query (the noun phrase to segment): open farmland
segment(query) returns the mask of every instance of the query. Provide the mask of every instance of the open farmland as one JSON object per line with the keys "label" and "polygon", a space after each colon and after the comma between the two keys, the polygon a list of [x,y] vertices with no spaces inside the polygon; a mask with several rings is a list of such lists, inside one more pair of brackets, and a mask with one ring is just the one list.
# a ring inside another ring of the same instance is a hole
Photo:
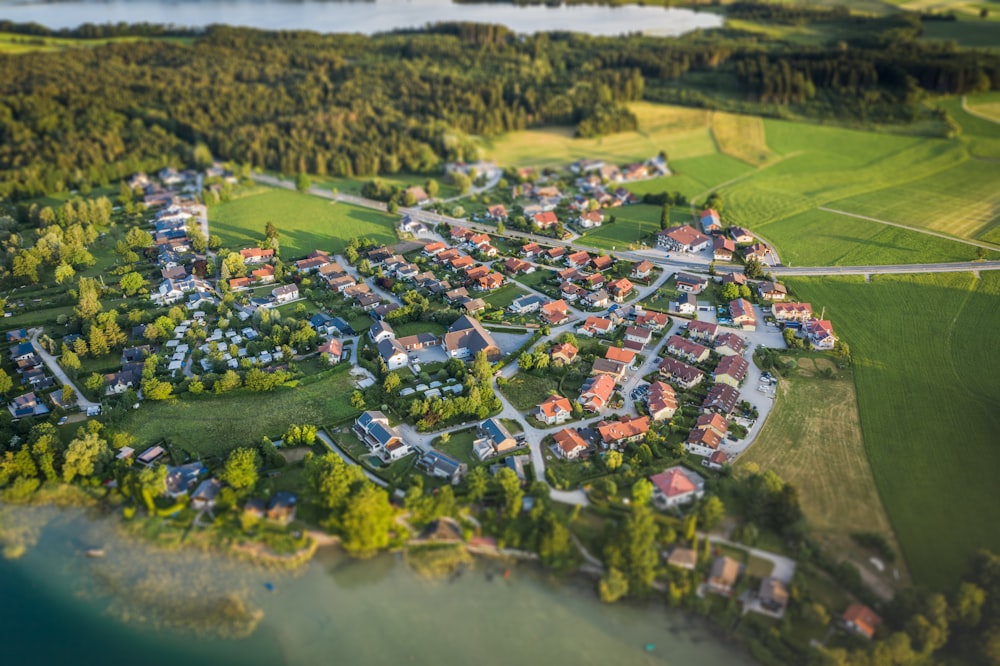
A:
{"label": "open farmland", "polygon": [[395,217],[382,212],[283,189],[262,188],[243,197],[210,207],[209,212],[210,233],[220,236],[224,247],[239,248],[255,245],[263,237],[265,224],[272,221],[280,232],[280,255],[285,260],[304,256],[316,248],[331,252],[341,252],[353,236],[372,238],[381,243],[393,243],[397,240],[394,231]]}
{"label": "open farmland", "polygon": [[763,121],[759,116],[741,115],[719,112],[713,112],[711,118],[712,133],[720,151],[730,156],[754,166],[759,166],[769,161],[774,156],[767,144]]}
{"label": "open farmland", "polygon": [[[600,227],[590,231],[575,242],[607,250],[631,248],[644,239],[647,244],[655,246],[655,234],[660,231],[659,221],[662,209],[658,206],[638,204],[614,209],[606,212],[607,216],[614,215],[617,221],[612,224],[606,223]],[[690,211],[685,207],[674,206],[671,210],[671,223],[676,224],[688,224],[692,222]]]}
{"label": "open farmland", "polygon": [[130,411],[121,428],[135,436],[140,446],[154,443],[166,437],[176,446],[208,456],[221,456],[237,446],[254,445],[264,436],[279,438],[291,424],[311,423],[322,426],[352,417],[358,413],[346,399],[338,400],[330,397],[349,395],[353,386],[345,363],[328,372],[292,388],[280,388],[272,392],[256,393],[240,390],[209,397],[144,403],[142,410]]}
{"label": "open farmland", "polygon": [[996,434],[1000,429],[1000,385],[997,381],[998,363],[994,348],[985,343],[1000,324],[1000,275],[985,272],[980,280],[964,273],[911,276],[876,276],[870,284],[859,278],[795,278],[788,281],[799,298],[825,308],[842,338],[850,344],[855,361],[854,368],[862,430],[874,477],[914,581],[939,589],[954,584],[965,568],[969,554],[979,547],[1000,548],[1000,532],[992,527],[1000,523],[1000,490],[994,472],[1000,465],[1000,449],[996,445]]}
{"label": "open farmland", "polygon": [[827,368],[836,369],[832,360],[815,355],[793,357],[798,367],[779,383],[776,409],[768,419],[756,442],[740,459],[740,468],[754,463],[761,470],[773,470],[798,488],[803,510],[812,528],[836,552],[851,552],[857,550],[850,534],[861,532],[878,532],[895,544],[894,535],[873,478],[863,441],[853,378],[850,372],[839,372],[836,379],[821,378],[818,373]]}

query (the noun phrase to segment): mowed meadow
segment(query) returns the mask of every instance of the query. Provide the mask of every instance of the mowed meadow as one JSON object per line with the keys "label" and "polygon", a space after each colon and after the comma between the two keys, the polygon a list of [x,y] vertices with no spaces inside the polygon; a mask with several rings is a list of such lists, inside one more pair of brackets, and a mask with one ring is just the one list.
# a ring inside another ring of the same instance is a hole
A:
{"label": "mowed meadow", "polygon": [[[1000,485],[996,481],[996,470],[1000,468],[1000,388],[996,336],[1000,323],[1000,274],[985,271],[980,279],[969,273],[898,276],[873,276],[871,284],[860,278],[797,278],[787,281],[800,299],[824,307],[841,337],[851,345],[862,433],[875,481],[914,581],[940,590],[954,584],[964,571],[970,554],[980,546],[1000,551]],[[831,438],[827,446],[841,445]]]}
{"label": "mowed meadow", "polygon": [[231,201],[211,206],[209,210],[209,232],[222,238],[223,247],[240,248],[252,246],[263,238],[266,222],[273,222],[280,232],[280,255],[283,260],[303,257],[315,249],[338,253],[342,251],[352,237],[367,237],[382,243],[392,244],[397,240],[394,230],[395,217],[382,212],[293,191],[261,187]]}

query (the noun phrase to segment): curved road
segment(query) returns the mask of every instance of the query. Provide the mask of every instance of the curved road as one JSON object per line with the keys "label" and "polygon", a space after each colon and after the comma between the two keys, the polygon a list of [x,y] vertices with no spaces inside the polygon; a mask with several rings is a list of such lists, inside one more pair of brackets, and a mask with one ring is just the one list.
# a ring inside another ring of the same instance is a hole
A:
{"label": "curved road", "polygon": [[38,336],[43,330],[39,328],[31,329],[32,335],[30,341],[35,352],[38,355],[49,370],[64,386],[67,385],[73,389],[76,396],[78,407],[85,413],[89,408],[96,407],[100,407],[100,403],[94,402],[86,399],[78,388],[70,379],[59,365],[56,359],[41,347],[37,340]]}

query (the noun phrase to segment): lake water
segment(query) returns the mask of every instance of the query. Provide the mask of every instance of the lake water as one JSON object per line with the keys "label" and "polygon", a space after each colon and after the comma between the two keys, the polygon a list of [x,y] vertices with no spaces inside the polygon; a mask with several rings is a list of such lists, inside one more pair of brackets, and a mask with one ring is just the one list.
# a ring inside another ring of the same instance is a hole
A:
{"label": "lake water", "polygon": [[[0,507],[0,522],[48,523],[37,534],[37,542],[18,560],[0,560],[0,627],[5,665],[38,664],[181,666],[335,664],[508,664],[745,666],[753,663],[745,653],[723,644],[698,620],[655,604],[602,606],[588,581],[563,581],[527,565],[514,566],[505,580],[500,564],[482,560],[455,580],[426,580],[416,575],[396,556],[387,555],[368,561],[352,561],[332,550],[323,550],[305,570],[295,575],[269,573],[252,566],[192,551],[164,552],[117,537],[112,519],[84,519],[82,512]],[[218,616],[208,612],[224,596],[263,616],[251,637],[223,639],[216,634]],[[87,559],[80,551],[98,544],[106,549],[105,558]],[[193,623],[206,632],[202,635],[170,627]]]}
{"label": "lake water", "polygon": [[459,21],[502,24],[519,33],[565,30],[601,35],[617,35],[634,32],[665,36],[675,36],[697,29],[721,26],[722,18],[716,14],[700,13],[685,9],[655,7],[578,5],[552,8],[544,6],[519,7],[508,4],[455,4],[448,0],[375,0],[368,2],[337,1],[207,0],[74,0],[68,1],[0,0],[0,17],[18,22],[35,22],[54,28],[72,28],[84,23],[146,22],[191,27],[203,27],[214,23],[270,29],[294,29],[333,33],[345,32],[370,34],[398,29],[422,27],[429,23]]}

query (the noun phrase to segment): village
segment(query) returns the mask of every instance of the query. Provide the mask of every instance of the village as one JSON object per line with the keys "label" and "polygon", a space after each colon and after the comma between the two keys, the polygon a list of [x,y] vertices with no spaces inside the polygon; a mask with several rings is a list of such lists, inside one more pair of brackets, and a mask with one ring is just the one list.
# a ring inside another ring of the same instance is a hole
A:
{"label": "village", "polygon": [[[279,386],[307,366],[317,373],[347,365],[354,391],[350,403],[361,413],[347,423],[319,425],[316,440],[402,500],[411,477],[458,488],[474,470],[513,474],[522,485],[545,484],[552,501],[583,507],[595,500],[629,503],[613,491],[615,474],[670,461],[648,477],[655,509],[691,525],[716,482],[754,441],[774,406],[778,378],[760,364],[761,354],[792,347],[833,352],[839,345],[832,324],[766,274],[779,260],[769,245],[742,227],[726,227],[714,208],[700,209],[691,225],[661,225],[654,246],[612,253],[574,243],[581,232],[608,223],[606,215],[637,200],[615,183],[669,172],[663,157],[642,165],[614,166],[586,159],[570,166],[576,192],[529,180],[511,188],[511,209],[500,203],[462,220],[414,206],[400,212],[397,244],[389,246],[354,237],[342,254],[319,249],[284,263],[279,259],[281,220],[257,244],[218,253],[205,246],[212,226],[205,209],[190,193],[203,175],[166,169],[155,178],[137,174],[127,185],[142,192],[149,215],[151,282],[145,298],[161,315],[121,336],[121,368],[76,386],[57,357],[86,352],[80,334],[60,335],[56,326],[7,331],[8,356],[26,390],[7,405],[14,419],[45,417],[54,409],[61,423],[99,415],[108,400],[126,396],[134,408],[177,392],[244,385]],[[796,565],[790,558],[691,530],[686,539],[661,553],[669,567],[706,571],[698,594],[737,595],[744,610],[782,617]],[[224,484],[203,460],[176,461],[165,442],[117,450],[116,458],[147,467],[166,465],[165,494],[173,500],[186,497],[198,513],[211,512]],[[283,491],[247,501],[244,511],[285,526],[295,519],[296,493]],[[846,629],[871,638],[880,620],[869,608],[854,603],[843,615]],[[414,202],[432,203],[422,190],[408,193]],[[505,232],[508,225],[530,227],[528,232]],[[219,164],[210,175],[229,177]]]}

